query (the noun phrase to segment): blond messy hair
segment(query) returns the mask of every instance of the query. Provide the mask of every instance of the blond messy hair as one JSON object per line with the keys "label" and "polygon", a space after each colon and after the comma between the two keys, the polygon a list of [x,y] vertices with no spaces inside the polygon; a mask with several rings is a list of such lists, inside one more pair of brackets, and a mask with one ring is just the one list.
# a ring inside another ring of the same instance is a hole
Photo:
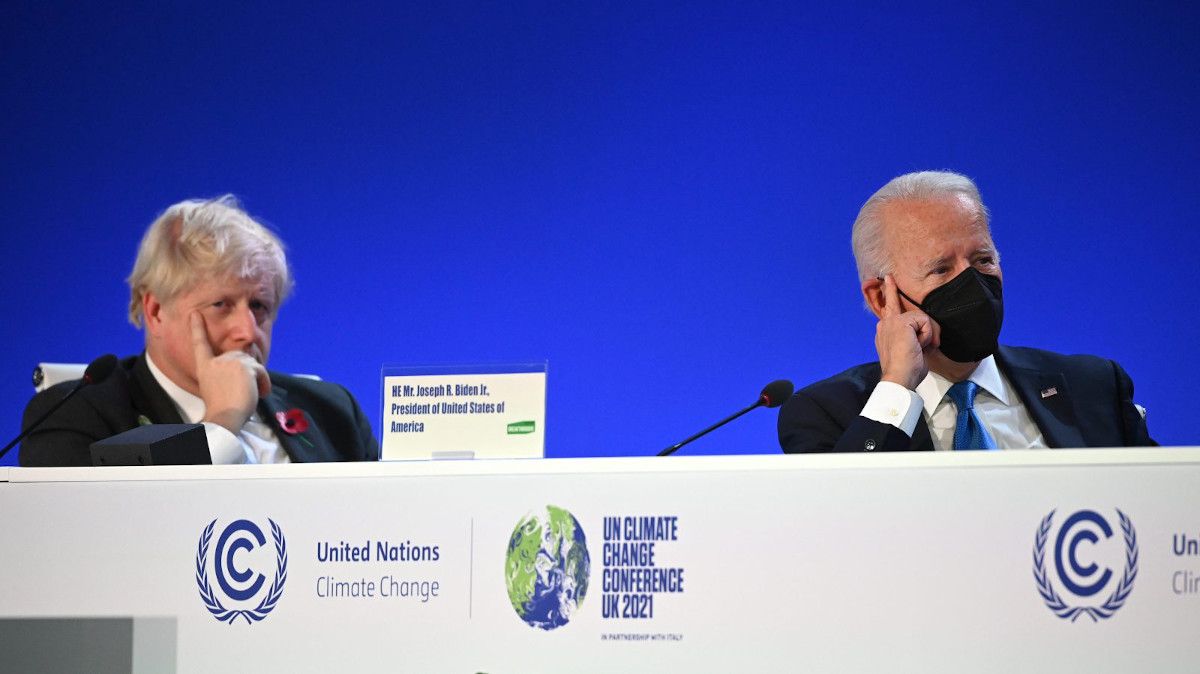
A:
{"label": "blond messy hair", "polygon": [[127,280],[131,290],[129,321],[140,329],[144,322],[143,301],[147,293],[152,293],[162,302],[169,301],[206,279],[261,279],[273,284],[277,299],[272,305],[275,311],[291,291],[293,283],[282,243],[277,236],[246,213],[232,194],[208,200],[187,200],[170,206],[149,226],[142,239],[133,269]]}

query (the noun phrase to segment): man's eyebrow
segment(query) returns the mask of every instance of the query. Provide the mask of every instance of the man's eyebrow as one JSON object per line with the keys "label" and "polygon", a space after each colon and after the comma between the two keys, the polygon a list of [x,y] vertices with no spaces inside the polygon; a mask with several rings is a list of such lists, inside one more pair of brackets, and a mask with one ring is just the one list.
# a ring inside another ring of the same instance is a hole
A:
{"label": "man's eyebrow", "polygon": [[932,271],[949,263],[950,259],[948,256],[942,256],[923,265],[922,269],[927,272]]}

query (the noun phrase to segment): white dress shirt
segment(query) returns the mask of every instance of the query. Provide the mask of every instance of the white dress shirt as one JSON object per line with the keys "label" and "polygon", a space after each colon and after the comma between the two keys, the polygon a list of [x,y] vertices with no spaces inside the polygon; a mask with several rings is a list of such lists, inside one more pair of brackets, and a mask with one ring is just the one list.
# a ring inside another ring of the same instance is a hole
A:
{"label": "white dress shirt", "polygon": [[147,351],[146,360],[152,375],[170,398],[185,423],[203,423],[213,464],[266,463],[289,463],[290,458],[282,447],[270,426],[262,422],[254,411],[237,435],[217,424],[202,421],[207,409],[203,400],[181,388],[168,378],[155,364]]}
{"label": "white dress shirt", "polygon": [[[897,427],[911,437],[920,415],[924,415],[936,450],[952,450],[958,410],[946,394],[954,383],[930,371],[913,392],[893,382],[880,382],[862,410],[861,416]],[[974,405],[976,414],[999,449],[1027,449],[1048,447],[1043,436],[1009,382],[1000,371],[992,355],[981,361],[969,378],[979,386]]]}

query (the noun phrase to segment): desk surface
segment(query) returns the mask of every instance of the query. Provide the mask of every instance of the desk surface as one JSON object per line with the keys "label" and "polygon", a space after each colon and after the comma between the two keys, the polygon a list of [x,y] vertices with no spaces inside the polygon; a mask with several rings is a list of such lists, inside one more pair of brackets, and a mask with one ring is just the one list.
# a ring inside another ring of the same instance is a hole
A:
{"label": "desk surface", "polygon": [[972,452],[897,452],[873,454],[744,455],[599,458],[437,460],[259,465],[36,468],[0,467],[0,482],[58,482],[265,479],[444,476],[707,472],[801,470],[892,470],[906,468],[941,468],[972,469],[1001,467],[1155,465],[1200,463],[1200,447],[1172,447],[1168,448],[1047,450]]}

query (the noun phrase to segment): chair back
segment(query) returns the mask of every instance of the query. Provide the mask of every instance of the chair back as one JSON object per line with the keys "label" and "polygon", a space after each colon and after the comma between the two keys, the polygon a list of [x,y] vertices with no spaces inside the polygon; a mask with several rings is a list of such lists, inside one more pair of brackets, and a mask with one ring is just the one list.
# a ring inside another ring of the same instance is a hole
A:
{"label": "chair back", "polygon": [[[39,363],[33,372],[33,384],[36,392],[40,392],[58,383],[80,379],[87,368],[87,364],[66,363]],[[297,374],[298,377],[320,381],[322,377],[306,374]]]}
{"label": "chair back", "polygon": [[33,372],[33,384],[36,391],[40,392],[58,383],[75,380],[82,378],[87,366],[86,364],[63,363],[39,363]]}

